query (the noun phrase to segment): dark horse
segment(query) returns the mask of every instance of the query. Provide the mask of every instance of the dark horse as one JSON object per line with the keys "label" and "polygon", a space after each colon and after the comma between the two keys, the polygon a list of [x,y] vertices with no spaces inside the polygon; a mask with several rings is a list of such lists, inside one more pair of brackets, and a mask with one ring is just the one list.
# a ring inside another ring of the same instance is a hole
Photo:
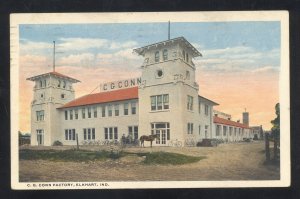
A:
{"label": "dark horse", "polygon": [[151,148],[152,146],[152,142],[159,136],[156,134],[154,135],[150,135],[148,136],[144,135],[140,137],[141,146],[145,147],[144,146],[144,141],[150,141],[151,143]]}

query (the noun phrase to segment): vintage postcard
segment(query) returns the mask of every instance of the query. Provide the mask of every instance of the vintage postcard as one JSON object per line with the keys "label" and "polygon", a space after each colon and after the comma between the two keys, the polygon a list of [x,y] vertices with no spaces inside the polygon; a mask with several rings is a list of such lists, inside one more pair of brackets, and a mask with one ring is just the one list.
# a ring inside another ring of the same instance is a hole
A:
{"label": "vintage postcard", "polygon": [[287,11],[251,11],[245,12],[199,12],[93,13],[11,14],[11,47],[11,185],[13,189],[96,189],[173,188],[236,187],[285,187],[290,185],[290,161],[289,76],[289,15]]}

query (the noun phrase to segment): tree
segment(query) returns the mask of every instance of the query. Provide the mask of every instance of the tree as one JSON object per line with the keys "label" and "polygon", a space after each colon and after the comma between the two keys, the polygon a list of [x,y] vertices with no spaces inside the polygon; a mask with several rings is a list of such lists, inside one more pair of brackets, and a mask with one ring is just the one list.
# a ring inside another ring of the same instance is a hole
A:
{"label": "tree", "polygon": [[275,106],[276,119],[275,117],[275,119],[271,121],[271,124],[274,126],[271,129],[272,137],[277,140],[279,140],[280,136],[280,105],[278,102]]}

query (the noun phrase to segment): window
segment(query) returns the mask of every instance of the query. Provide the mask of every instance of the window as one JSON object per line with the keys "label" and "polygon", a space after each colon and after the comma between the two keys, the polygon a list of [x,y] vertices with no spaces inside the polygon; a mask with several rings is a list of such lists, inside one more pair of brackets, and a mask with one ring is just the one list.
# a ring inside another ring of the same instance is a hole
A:
{"label": "window", "polygon": [[95,140],[95,128],[85,128],[83,129],[84,135],[84,140]]}
{"label": "window", "polygon": [[223,136],[226,136],[227,132],[227,127],[225,126],[223,126]]}
{"label": "window", "polygon": [[44,87],[46,87],[46,80],[44,80]]}
{"label": "window", "polygon": [[73,120],[73,110],[70,110],[70,120]]}
{"label": "window", "polygon": [[63,81],[63,88],[66,88],[66,81]]}
{"label": "window", "polygon": [[168,94],[164,94],[163,97],[163,109],[169,109],[169,95]]}
{"label": "window", "polygon": [[85,108],[82,108],[82,119],[85,119]]}
{"label": "window", "polygon": [[76,109],[74,110],[75,114],[75,119],[78,119],[78,109]]}
{"label": "window", "polygon": [[193,97],[189,95],[187,97],[187,110],[191,110],[192,112],[193,108]]}
{"label": "window", "polygon": [[208,115],[209,111],[209,106],[207,105],[205,105],[205,115]]}
{"label": "window", "polygon": [[75,129],[65,129],[65,140],[76,140],[76,138]]}
{"label": "window", "polygon": [[61,98],[64,99],[65,98],[65,94],[61,94]]}
{"label": "window", "polygon": [[97,107],[95,105],[93,108],[94,118],[97,118]]}
{"label": "window", "polygon": [[160,69],[156,71],[156,76],[157,78],[161,78],[163,75],[163,71]]}
{"label": "window", "polygon": [[199,97],[198,99],[198,112],[200,115],[201,111],[201,101]]}
{"label": "window", "polygon": [[42,111],[36,111],[36,115],[37,121],[44,121],[44,110],[40,110]]}
{"label": "window", "polygon": [[234,128],[234,136],[237,136],[237,128]]}
{"label": "window", "polygon": [[200,136],[201,134],[201,125],[198,126],[199,134]]}
{"label": "window", "polygon": [[229,136],[233,136],[232,135],[233,128],[231,127],[229,127]]}
{"label": "window", "polygon": [[103,106],[101,107],[102,113],[102,117],[105,117],[105,111],[106,113],[105,108],[105,106]]}
{"label": "window", "polygon": [[44,87],[43,86],[43,84],[41,80],[40,81],[40,88]]}
{"label": "window", "polygon": [[165,110],[169,109],[169,96],[168,94],[164,94],[162,95],[158,95],[149,97],[151,98],[151,111],[160,110]]}
{"label": "window", "polygon": [[131,105],[131,113],[132,115],[136,114],[136,102],[132,102]]}
{"label": "window", "polygon": [[66,109],[65,114],[65,120],[68,120],[68,111]]}
{"label": "window", "polygon": [[183,49],[182,53],[183,57],[183,60],[185,60],[185,51]]}
{"label": "window", "polygon": [[108,105],[108,116],[111,117],[112,115],[112,105]]}
{"label": "window", "polygon": [[124,115],[128,115],[128,103],[124,103]]}
{"label": "window", "polygon": [[138,126],[129,126],[128,129],[128,134],[131,138],[136,140],[137,138],[138,140]]}
{"label": "window", "polygon": [[208,138],[208,127],[210,126],[206,125],[205,126],[205,138]]}
{"label": "window", "polygon": [[156,51],[155,54],[155,62],[159,62],[159,51]]}
{"label": "window", "polygon": [[190,72],[188,71],[186,71],[186,80],[189,80],[190,78]]}
{"label": "window", "polygon": [[104,130],[104,136],[105,140],[118,140],[118,128],[116,127],[105,127]]}
{"label": "window", "polygon": [[88,107],[88,118],[91,118],[91,107]]}
{"label": "window", "polygon": [[187,133],[189,134],[193,134],[193,123],[188,123],[187,128]]}
{"label": "window", "polygon": [[62,86],[61,85],[61,80],[58,80],[58,87]]}
{"label": "window", "polygon": [[217,125],[216,128],[216,136],[220,136],[220,130],[221,126],[219,125]]}
{"label": "window", "polygon": [[169,50],[165,49],[163,51],[163,59],[164,61],[168,60],[168,51]]}
{"label": "window", "polygon": [[115,116],[119,116],[119,104],[115,104],[114,106]]}
{"label": "window", "polygon": [[186,62],[189,62],[189,57],[187,52],[186,55]]}

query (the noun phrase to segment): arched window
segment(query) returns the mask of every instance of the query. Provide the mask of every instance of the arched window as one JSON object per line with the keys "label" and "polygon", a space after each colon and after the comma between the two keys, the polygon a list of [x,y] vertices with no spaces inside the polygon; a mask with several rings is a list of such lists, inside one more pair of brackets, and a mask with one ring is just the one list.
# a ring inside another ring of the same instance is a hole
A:
{"label": "arched window", "polygon": [[58,87],[62,86],[61,85],[61,81],[59,79],[58,81]]}
{"label": "arched window", "polygon": [[168,51],[169,50],[165,49],[163,51],[163,59],[164,61],[168,60]]}
{"label": "arched window", "polygon": [[159,62],[159,51],[156,51],[155,54],[155,62]]}

